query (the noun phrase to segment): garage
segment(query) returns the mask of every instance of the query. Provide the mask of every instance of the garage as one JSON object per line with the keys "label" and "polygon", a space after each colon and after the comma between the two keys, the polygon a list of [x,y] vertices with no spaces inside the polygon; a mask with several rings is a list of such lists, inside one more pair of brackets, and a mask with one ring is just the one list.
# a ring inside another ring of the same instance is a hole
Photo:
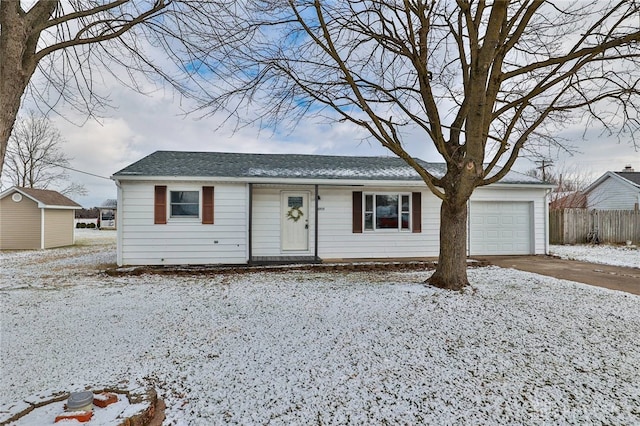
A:
{"label": "garage", "polygon": [[532,213],[533,207],[531,202],[472,201],[470,205],[469,216],[469,255],[512,255],[533,254],[532,233]]}

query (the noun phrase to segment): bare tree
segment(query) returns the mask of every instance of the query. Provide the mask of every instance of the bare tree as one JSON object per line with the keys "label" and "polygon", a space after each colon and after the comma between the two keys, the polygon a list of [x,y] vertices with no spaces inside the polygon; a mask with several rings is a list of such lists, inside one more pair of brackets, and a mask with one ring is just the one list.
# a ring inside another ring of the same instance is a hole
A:
{"label": "bare tree", "polygon": [[[420,0],[355,0],[334,2],[315,0],[246,0],[244,12],[232,25],[255,29],[252,40],[237,49],[223,49],[222,58],[209,58],[228,71],[230,89],[215,102],[226,101],[241,120],[246,110],[241,106],[251,104],[263,122],[269,118],[275,123],[294,122],[304,114],[324,115],[328,120],[351,122],[366,130],[371,138],[411,165],[441,202],[439,266],[428,282],[442,288],[459,289],[469,284],[466,271],[467,203],[475,188],[497,182],[504,177],[524,150],[536,150],[539,145],[558,142],[554,134],[572,120],[585,120],[612,130],[636,131],[638,124],[640,9],[637,1],[550,2],[539,0],[503,1],[464,0],[450,1]],[[404,137],[409,131],[437,149],[446,164],[446,174],[439,175],[422,167],[406,149]]]}
{"label": "bare tree", "polygon": [[[63,151],[61,146],[64,141],[60,133],[48,119],[37,116],[32,110],[27,118],[17,120],[9,140],[6,158],[6,166],[3,172],[3,178],[11,182],[14,186],[45,189],[60,185],[70,178],[66,170],[70,160]],[[86,190],[82,184],[71,183],[59,191],[65,194],[75,194],[82,195],[86,194]]]}
{"label": "bare tree", "polygon": [[584,191],[596,178],[592,171],[579,164],[562,164],[556,167],[546,160],[544,164],[544,169],[542,166],[529,170],[526,174],[553,184],[555,187],[548,197],[550,209],[581,208],[586,208],[586,198]]}
{"label": "bare tree", "polygon": [[[137,78],[143,76],[168,82],[183,95],[192,94],[191,89],[199,89],[197,80],[201,75],[195,65],[198,58],[192,55],[194,42],[199,50],[206,51],[222,43],[216,36],[219,19],[224,19],[227,8],[233,9],[233,2],[202,0],[44,0],[35,1],[1,0],[0,8],[0,175],[3,167],[8,140],[25,92],[31,93],[43,111],[60,109],[61,104],[69,105],[91,116],[109,104],[97,88],[103,73],[110,74],[123,84],[141,91]],[[31,81],[35,76],[39,76],[37,85]],[[197,35],[208,34],[205,41]]]}

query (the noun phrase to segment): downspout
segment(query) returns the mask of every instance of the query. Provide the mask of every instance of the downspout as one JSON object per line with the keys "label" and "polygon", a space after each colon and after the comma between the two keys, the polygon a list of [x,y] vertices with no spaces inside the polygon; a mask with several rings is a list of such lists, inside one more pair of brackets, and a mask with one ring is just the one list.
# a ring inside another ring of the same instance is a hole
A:
{"label": "downspout", "polygon": [[41,221],[40,225],[41,229],[40,236],[40,249],[45,249],[45,210],[44,205],[41,209]]}
{"label": "downspout", "polygon": [[248,263],[251,264],[252,262],[252,214],[253,204],[252,200],[253,196],[253,184],[249,182],[248,187],[248,233],[247,239],[248,243]]}
{"label": "downspout", "polygon": [[314,188],[315,192],[315,201],[314,206],[315,213],[314,211],[315,216],[314,221],[314,252],[315,262],[319,262],[318,250],[319,242],[318,244],[319,227],[318,223],[319,211],[319,195],[318,184],[315,184]]}
{"label": "downspout", "polygon": [[[544,254],[549,256],[549,249],[550,227],[549,222],[550,218],[549,213],[549,196],[553,190],[551,189],[547,189],[544,198],[544,212],[545,222],[544,220],[545,226],[545,235]],[[535,235],[534,237],[534,245],[535,243]],[[534,252],[535,254],[535,249]]]}
{"label": "downspout", "polygon": [[122,246],[123,242],[123,218],[124,208],[122,190],[121,184],[118,179],[114,179],[117,189],[116,219],[116,237],[117,243],[116,247],[117,259],[117,264],[119,267],[123,266],[123,250]]}

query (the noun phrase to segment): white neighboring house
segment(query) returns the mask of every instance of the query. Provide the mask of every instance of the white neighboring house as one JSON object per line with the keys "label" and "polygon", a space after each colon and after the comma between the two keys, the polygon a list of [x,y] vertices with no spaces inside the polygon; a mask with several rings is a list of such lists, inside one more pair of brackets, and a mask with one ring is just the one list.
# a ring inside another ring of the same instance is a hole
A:
{"label": "white neighboring house", "polygon": [[[440,200],[430,192],[418,174],[401,159],[393,157],[357,157],[281,154],[258,154],[158,151],[115,173],[112,177],[118,187],[117,248],[117,265],[230,264],[255,264],[277,262],[322,262],[344,260],[424,258],[438,255]],[[552,186],[530,177],[512,171],[499,183],[476,189],[469,203],[469,229],[468,254],[473,255],[502,254],[546,254],[548,245],[548,211],[546,195]],[[436,176],[444,174],[444,165],[418,161]]]}
{"label": "white neighboring house", "polygon": [[586,196],[586,207],[589,209],[602,210],[637,210],[640,205],[640,172],[636,172],[628,165],[623,171],[619,172],[610,171],[606,173],[585,189],[584,193]]}

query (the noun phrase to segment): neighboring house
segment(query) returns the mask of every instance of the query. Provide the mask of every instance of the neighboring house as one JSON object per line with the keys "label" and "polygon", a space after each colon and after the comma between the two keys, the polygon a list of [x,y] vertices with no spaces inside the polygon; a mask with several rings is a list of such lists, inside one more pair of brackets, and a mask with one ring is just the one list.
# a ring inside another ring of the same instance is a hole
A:
{"label": "neighboring house", "polygon": [[[440,200],[430,192],[418,174],[401,159],[389,157],[350,157],[336,156],[158,151],[117,172],[112,177],[118,186],[117,247],[117,264],[122,265],[206,264],[237,264],[299,261],[304,262],[365,259],[418,258],[438,255]],[[468,250],[471,255],[496,254],[546,254],[548,237],[547,222],[548,210],[546,196],[551,186],[531,177],[513,172],[499,183],[476,189],[469,204],[470,224]],[[444,164],[419,162],[437,176],[444,174]]]}
{"label": "neighboring house", "polygon": [[581,191],[576,191],[572,192],[552,192],[549,197],[550,198],[549,207],[552,210],[557,210],[573,208],[586,208],[586,198],[585,194]]}
{"label": "neighboring house", "polygon": [[74,220],[75,210],[82,207],[56,191],[17,187],[13,187],[0,194],[0,249],[42,249],[72,245],[74,244]]}
{"label": "neighboring house", "polygon": [[113,199],[107,199],[102,205],[98,207],[99,211],[99,221],[98,221],[100,229],[111,230],[116,229],[117,205],[117,200]]}
{"label": "neighboring house", "polygon": [[639,208],[640,204],[640,172],[635,172],[629,165],[621,172],[614,172],[610,171],[606,173],[589,186],[584,192],[587,200],[586,205],[587,209],[604,210],[635,210]]}

